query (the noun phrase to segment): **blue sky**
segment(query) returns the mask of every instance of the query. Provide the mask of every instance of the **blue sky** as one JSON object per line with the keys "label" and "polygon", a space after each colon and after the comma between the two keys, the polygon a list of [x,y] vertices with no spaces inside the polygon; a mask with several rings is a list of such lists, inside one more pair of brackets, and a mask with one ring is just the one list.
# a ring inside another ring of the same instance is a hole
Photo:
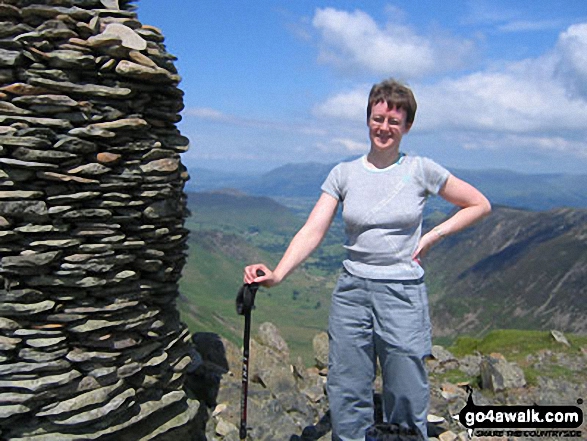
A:
{"label": "blue sky", "polygon": [[185,106],[179,128],[191,140],[191,150],[183,155],[183,162],[188,166],[230,171],[262,172],[290,162],[335,162],[369,151],[365,113],[367,95],[372,84],[392,76],[411,85],[419,105],[414,126],[402,142],[403,152],[427,156],[450,168],[497,168],[529,173],[558,172],[585,173],[587,169],[587,2],[583,0],[552,1],[534,0],[481,0],[393,2],[336,0],[330,1],[140,0],[136,3],[140,22],[162,29],[167,50],[178,58],[176,65],[182,78]]}

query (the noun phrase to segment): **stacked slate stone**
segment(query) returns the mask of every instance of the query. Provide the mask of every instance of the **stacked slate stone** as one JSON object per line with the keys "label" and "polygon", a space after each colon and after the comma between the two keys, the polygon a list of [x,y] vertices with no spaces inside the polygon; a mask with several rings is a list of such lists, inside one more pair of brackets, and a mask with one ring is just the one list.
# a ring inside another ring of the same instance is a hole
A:
{"label": "stacked slate stone", "polygon": [[199,404],[184,392],[184,377],[198,362],[187,329],[181,324],[175,306],[181,270],[185,262],[187,234],[184,184],[188,177],[179,157],[189,146],[176,127],[183,104],[174,58],[166,52],[161,33],[155,28],[140,24],[130,2],[114,0],[0,0],[0,439],[31,440],[114,439],[118,440],[167,439],[193,422]]}

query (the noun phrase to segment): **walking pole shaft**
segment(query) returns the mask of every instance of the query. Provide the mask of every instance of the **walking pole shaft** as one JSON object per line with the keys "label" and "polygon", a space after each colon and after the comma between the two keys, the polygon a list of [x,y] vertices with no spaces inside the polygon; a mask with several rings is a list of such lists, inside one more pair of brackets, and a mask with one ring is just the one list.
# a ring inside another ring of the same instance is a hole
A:
{"label": "walking pole shaft", "polygon": [[245,315],[244,343],[243,356],[242,383],[241,402],[241,417],[239,433],[240,440],[245,440],[247,436],[247,412],[248,390],[249,359],[250,341],[251,314],[249,310]]}
{"label": "walking pole shaft", "polygon": [[[247,436],[247,412],[248,390],[249,364],[250,346],[251,312],[254,306],[255,295],[259,287],[257,283],[243,285],[237,296],[237,313],[244,315],[245,319],[243,349],[242,391],[241,396],[241,418],[239,432],[239,436],[240,440],[245,440]],[[257,270],[257,276],[263,276],[264,272],[261,270]]]}

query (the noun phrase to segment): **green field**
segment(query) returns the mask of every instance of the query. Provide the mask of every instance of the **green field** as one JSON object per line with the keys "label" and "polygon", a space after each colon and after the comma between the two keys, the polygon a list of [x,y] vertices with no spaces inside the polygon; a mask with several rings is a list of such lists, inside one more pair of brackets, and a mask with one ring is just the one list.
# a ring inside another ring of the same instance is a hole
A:
{"label": "green field", "polygon": [[[183,319],[192,332],[205,331],[218,333],[237,344],[241,345],[244,319],[236,314],[235,299],[242,282],[243,267],[248,264],[262,262],[271,267],[275,266],[293,235],[303,223],[303,217],[267,198],[253,198],[232,194],[217,193],[190,195],[190,209],[193,215],[185,224],[191,231],[189,243],[189,253],[180,284],[181,296],[178,303]],[[289,346],[293,357],[301,356],[306,364],[313,364],[312,339],[318,332],[326,330],[331,293],[337,276],[342,247],[332,235],[325,240],[323,245],[307,263],[291,275],[282,285],[270,289],[260,288],[256,300],[256,308],[253,312],[253,331],[263,322],[270,321],[278,327]],[[332,261],[332,268],[326,266]]]}

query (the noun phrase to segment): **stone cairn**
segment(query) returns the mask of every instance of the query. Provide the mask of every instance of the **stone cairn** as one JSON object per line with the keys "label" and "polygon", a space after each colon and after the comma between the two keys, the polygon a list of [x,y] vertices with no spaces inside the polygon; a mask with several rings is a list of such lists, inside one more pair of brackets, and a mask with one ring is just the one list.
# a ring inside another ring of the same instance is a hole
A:
{"label": "stone cairn", "polygon": [[181,270],[185,262],[187,237],[184,183],[189,178],[179,156],[190,144],[175,127],[184,103],[172,57],[166,51],[160,30],[140,23],[129,0],[19,0],[0,0],[0,439],[40,441],[91,439],[109,440],[192,439],[177,434],[197,419],[199,402],[184,390],[186,374],[197,367],[199,357],[191,345],[189,332],[180,321],[175,306]]}

